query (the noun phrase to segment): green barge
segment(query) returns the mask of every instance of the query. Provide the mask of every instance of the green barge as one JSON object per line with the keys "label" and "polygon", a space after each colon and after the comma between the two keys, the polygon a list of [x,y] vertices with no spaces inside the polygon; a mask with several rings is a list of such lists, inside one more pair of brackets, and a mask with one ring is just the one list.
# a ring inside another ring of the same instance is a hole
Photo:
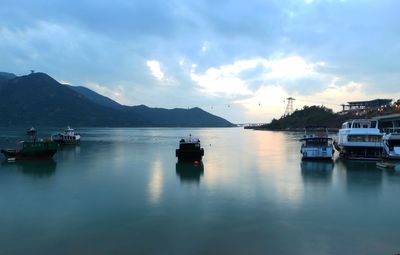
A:
{"label": "green barge", "polygon": [[38,140],[36,137],[37,132],[33,127],[27,131],[28,139],[29,140],[20,142],[21,147],[17,148],[5,149],[1,149],[1,153],[6,157],[8,161],[23,160],[38,160],[51,159],[57,151],[58,145],[54,142],[47,138],[42,139]]}

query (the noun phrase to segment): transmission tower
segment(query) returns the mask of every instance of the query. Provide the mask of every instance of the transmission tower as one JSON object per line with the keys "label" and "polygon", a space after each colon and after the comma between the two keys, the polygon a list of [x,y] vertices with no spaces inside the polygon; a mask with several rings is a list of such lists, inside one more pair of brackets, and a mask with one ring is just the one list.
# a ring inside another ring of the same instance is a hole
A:
{"label": "transmission tower", "polygon": [[287,104],[286,109],[284,115],[284,116],[288,116],[292,114],[293,112],[293,101],[296,99],[294,98],[290,97],[285,100],[287,100]]}

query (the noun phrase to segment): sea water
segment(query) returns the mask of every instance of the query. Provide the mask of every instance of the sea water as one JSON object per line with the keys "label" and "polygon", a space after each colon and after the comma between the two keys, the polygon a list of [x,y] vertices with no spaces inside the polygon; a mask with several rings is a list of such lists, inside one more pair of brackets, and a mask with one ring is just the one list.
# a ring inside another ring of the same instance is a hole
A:
{"label": "sea water", "polygon": [[[0,254],[249,254],[395,254],[400,252],[400,169],[392,170],[378,169],[374,162],[335,160],[331,162],[301,162],[299,133],[256,131],[231,128],[79,128],[82,138],[81,145],[61,147],[52,161],[21,162],[7,163],[2,156],[0,168]],[[178,164],[175,154],[179,139],[190,134],[199,138],[206,153],[201,164]],[[18,140],[23,139],[24,130],[1,128],[0,147],[17,146]],[[40,128],[38,136],[48,136],[58,128]]]}

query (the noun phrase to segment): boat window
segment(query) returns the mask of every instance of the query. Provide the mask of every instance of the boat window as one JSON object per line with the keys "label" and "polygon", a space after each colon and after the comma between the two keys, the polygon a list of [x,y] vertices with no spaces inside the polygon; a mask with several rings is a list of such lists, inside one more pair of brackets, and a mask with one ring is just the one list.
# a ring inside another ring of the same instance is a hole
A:
{"label": "boat window", "polygon": [[326,139],[313,139],[311,140],[306,140],[305,142],[305,146],[308,147],[325,147],[328,145],[329,141]]}
{"label": "boat window", "polygon": [[378,135],[349,135],[348,137],[348,141],[351,142],[373,142],[377,143],[382,141],[382,137]]}

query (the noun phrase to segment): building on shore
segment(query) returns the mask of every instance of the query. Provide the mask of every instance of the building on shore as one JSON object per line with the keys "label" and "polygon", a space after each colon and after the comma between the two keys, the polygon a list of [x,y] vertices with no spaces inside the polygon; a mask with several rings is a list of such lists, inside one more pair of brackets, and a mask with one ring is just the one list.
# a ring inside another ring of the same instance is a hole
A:
{"label": "building on shore", "polygon": [[373,99],[375,100],[365,101],[359,101],[347,102],[347,104],[342,104],[343,109],[341,113],[347,113],[352,112],[359,113],[371,110],[377,110],[385,108],[390,106],[392,101],[392,99]]}

